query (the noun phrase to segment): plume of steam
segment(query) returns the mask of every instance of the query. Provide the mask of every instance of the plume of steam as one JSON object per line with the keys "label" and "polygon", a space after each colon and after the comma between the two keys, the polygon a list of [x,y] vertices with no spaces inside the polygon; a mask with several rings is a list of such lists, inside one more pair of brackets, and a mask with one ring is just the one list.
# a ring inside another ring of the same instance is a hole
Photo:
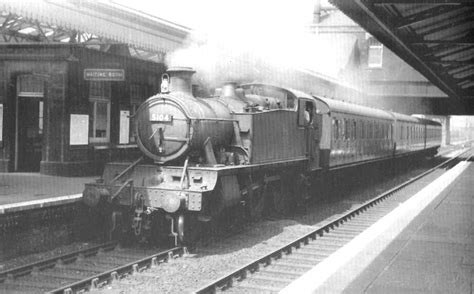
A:
{"label": "plume of steam", "polygon": [[227,1],[218,1],[214,10],[219,12],[199,29],[195,30],[189,37],[183,48],[172,53],[167,58],[167,65],[172,66],[192,66],[198,73],[194,76],[198,82],[212,88],[218,86],[226,81],[247,82],[257,81],[289,86],[303,90],[306,86],[296,73],[302,69],[308,69],[313,72],[334,78],[338,76],[339,70],[347,60],[347,53],[342,55],[339,49],[341,44],[334,38],[317,37],[309,32],[308,26],[312,19],[314,1],[303,0],[303,1],[257,1],[241,1],[242,5],[229,6]]}

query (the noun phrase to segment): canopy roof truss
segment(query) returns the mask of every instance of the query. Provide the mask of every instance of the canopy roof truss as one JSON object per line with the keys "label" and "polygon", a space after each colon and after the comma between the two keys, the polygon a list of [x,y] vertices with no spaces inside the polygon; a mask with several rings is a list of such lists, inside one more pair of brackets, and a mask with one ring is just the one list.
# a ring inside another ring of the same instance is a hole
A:
{"label": "canopy roof truss", "polygon": [[336,6],[409,64],[419,71],[442,90],[451,98],[474,98],[474,1],[468,0],[425,0],[421,1],[409,0],[356,0],[352,1],[340,0],[329,0]]}
{"label": "canopy roof truss", "polygon": [[127,49],[130,56],[141,59],[157,62],[164,62],[166,56],[166,52],[159,50],[152,50],[118,42],[111,39],[101,37],[93,34],[72,29],[68,29],[55,25],[41,22],[37,20],[30,19],[8,12],[2,11],[0,14],[0,44],[5,43],[51,43],[74,44],[82,45],[88,48],[103,51],[108,51],[111,45],[120,45]]}
{"label": "canopy roof truss", "polygon": [[58,1],[52,0],[37,0],[32,2],[24,1],[3,0],[0,4],[0,44],[23,43],[75,44],[96,50],[107,51],[112,47],[119,48],[121,54],[156,62],[165,62],[166,53],[177,48],[186,38],[190,30],[187,28],[167,21],[111,2],[107,3],[90,0],[83,0],[79,1],[73,0]]}

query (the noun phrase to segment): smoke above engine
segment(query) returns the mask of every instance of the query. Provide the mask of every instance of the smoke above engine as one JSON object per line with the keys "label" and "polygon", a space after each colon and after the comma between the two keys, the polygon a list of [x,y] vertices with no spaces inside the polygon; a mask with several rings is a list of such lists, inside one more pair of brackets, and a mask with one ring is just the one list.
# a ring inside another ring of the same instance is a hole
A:
{"label": "smoke above engine", "polygon": [[217,87],[225,81],[246,82],[259,82],[272,83],[305,90],[308,82],[294,76],[298,69],[313,69],[323,76],[337,77],[341,66],[346,61],[339,50],[337,45],[326,39],[310,33],[309,28],[313,17],[314,1],[254,1],[249,5],[231,5],[226,1],[215,1],[215,6],[212,10],[216,12],[210,19],[206,19],[199,28],[190,35],[183,48],[168,55],[167,60],[168,66],[191,66],[196,70],[195,81],[209,87]]}

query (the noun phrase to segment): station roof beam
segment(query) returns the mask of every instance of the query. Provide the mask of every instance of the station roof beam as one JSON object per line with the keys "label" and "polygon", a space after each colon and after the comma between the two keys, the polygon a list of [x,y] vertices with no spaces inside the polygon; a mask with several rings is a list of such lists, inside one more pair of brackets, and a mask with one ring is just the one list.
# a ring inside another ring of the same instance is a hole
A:
{"label": "station roof beam", "polygon": [[474,1],[468,0],[425,0],[421,1],[407,0],[356,0],[352,1],[338,0],[329,0],[332,3],[405,61],[417,70],[454,100],[459,101],[474,101]]}

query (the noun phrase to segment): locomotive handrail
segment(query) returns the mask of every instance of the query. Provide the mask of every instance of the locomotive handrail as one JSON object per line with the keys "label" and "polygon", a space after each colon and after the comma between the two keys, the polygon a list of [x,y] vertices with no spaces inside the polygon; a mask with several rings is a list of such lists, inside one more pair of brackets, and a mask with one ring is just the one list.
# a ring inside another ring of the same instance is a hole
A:
{"label": "locomotive handrail", "polygon": [[115,199],[122,191],[125,187],[131,184],[132,186],[131,192],[133,192],[133,179],[129,179],[123,183],[115,193],[111,196],[110,200],[111,202],[115,200]]}
{"label": "locomotive handrail", "polygon": [[125,174],[131,169],[141,162],[144,158],[143,156],[140,156],[136,161],[131,164],[115,177],[112,179],[111,183],[113,183],[120,178]]}
{"label": "locomotive handrail", "polygon": [[[182,189],[186,188],[184,187],[183,186],[185,176],[187,176],[187,171],[189,159],[189,156],[187,156],[185,161],[182,172],[179,186]],[[189,186],[188,183],[186,186]],[[187,190],[188,187],[186,187]]]}
{"label": "locomotive handrail", "polygon": [[201,118],[189,117],[190,120],[204,121],[208,120],[206,121],[225,121],[238,122],[240,121],[236,119],[232,119],[216,118]]}

